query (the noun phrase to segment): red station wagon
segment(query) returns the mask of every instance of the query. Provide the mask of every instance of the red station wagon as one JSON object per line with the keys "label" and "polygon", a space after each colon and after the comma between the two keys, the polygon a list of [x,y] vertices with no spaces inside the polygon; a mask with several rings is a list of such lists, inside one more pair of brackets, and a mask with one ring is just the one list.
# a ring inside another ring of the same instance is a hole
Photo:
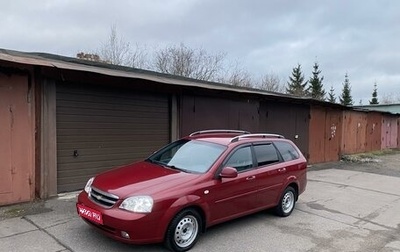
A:
{"label": "red station wagon", "polygon": [[289,216],[293,210],[299,195],[305,191],[307,180],[306,175],[307,165],[306,160],[293,142],[275,134],[251,134],[245,131],[227,130],[207,130],[196,132],[164,147],[143,161],[110,170],[89,179],[84,189],[79,195],[77,203],[78,214],[88,223],[114,239],[125,242],[139,244],[164,242],[165,246],[172,251],[187,251],[194,246],[200,234],[213,225],[269,208],[275,208],[277,214],[282,217]]}

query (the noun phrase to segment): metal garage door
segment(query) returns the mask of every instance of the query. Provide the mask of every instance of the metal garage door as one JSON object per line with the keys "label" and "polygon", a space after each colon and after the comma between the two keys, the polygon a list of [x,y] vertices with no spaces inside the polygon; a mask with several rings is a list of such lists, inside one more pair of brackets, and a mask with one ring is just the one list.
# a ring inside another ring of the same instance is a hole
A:
{"label": "metal garage door", "polygon": [[261,103],[260,110],[260,131],[280,134],[293,141],[307,158],[309,153],[309,117],[310,109],[308,105],[300,104],[295,104],[272,101],[265,101]]}
{"label": "metal garage door", "polygon": [[58,192],[62,192],[82,189],[89,177],[118,165],[126,164],[144,158],[169,141],[169,100],[167,95],[143,93],[131,90],[118,90],[102,87],[67,84],[57,84],[57,178]]}
{"label": "metal garage door", "polygon": [[197,130],[216,129],[239,129],[254,132],[258,132],[259,118],[258,110],[259,106],[259,101],[243,100],[235,100],[224,98],[199,96],[183,95],[181,101],[181,119],[180,124],[181,136],[187,135]]}

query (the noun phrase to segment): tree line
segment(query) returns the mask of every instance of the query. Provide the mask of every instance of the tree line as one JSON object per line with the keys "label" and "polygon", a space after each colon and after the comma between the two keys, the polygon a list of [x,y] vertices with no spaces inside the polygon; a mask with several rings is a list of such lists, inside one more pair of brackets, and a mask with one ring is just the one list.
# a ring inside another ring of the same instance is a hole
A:
{"label": "tree line", "polygon": [[[286,93],[301,97],[310,97],[319,100],[327,101],[333,103],[337,103],[336,99],[333,86],[331,86],[330,90],[327,97],[323,84],[324,77],[320,76],[321,72],[318,62],[315,62],[313,68],[312,75],[309,80],[305,80],[305,78],[302,72],[300,64],[293,68],[291,75],[287,84]],[[339,98],[339,103],[343,105],[350,106],[354,104],[354,102],[351,93],[351,87],[348,75],[346,72],[341,94]]]}
{"label": "tree line", "polygon": [[[354,103],[351,93],[351,87],[348,73],[345,74],[341,92],[338,101],[335,95],[333,85],[327,94],[323,84],[324,76],[321,76],[321,71],[318,62],[314,63],[311,76],[307,81],[305,78],[301,68],[301,64],[297,64],[292,70],[289,80],[284,84],[279,76],[272,73],[266,74],[256,79],[237,62],[227,62],[226,53],[219,53],[211,54],[202,48],[195,49],[188,47],[182,43],[178,45],[170,45],[150,51],[148,48],[137,45],[139,44],[132,45],[124,40],[124,38],[118,35],[116,26],[112,26],[109,37],[101,46],[97,51],[88,53],[82,52],[77,53],[77,58],[81,59],[150,70],[158,72],[181,76],[206,81],[220,82],[237,86],[260,89],[271,92],[285,93],[300,97],[308,97],[316,99],[349,106],[353,105]],[[375,81],[370,104],[379,104],[377,90],[377,84]],[[391,103],[393,99],[384,96],[383,103]]]}

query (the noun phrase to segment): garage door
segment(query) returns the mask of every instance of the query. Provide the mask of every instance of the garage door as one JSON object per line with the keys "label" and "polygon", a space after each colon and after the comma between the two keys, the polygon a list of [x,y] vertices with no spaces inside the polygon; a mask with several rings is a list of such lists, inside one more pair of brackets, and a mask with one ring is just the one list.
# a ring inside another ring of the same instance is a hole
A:
{"label": "garage door", "polygon": [[200,96],[184,95],[181,100],[181,119],[180,124],[181,136],[187,135],[194,131],[212,129],[235,129],[246,130],[252,132],[258,132],[259,122],[259,101],[244,100],[233,100],[225,98]]}
{"label": "garage door", "polygon": [[72,191],[83,188],[88,178],[98,173],[120,165],[127,164],[146,157],[159,148],[169,142],[169,100],[167,95],[154,94],[137,92],[132,90],[117,90],[108,88],[70,84],[57,84],[57,186],[58,192]]}

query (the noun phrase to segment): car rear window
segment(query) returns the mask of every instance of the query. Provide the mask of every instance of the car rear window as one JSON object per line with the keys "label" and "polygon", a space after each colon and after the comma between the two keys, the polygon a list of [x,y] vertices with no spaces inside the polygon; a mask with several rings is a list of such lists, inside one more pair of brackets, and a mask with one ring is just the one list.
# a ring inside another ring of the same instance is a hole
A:
{"label": "car rear window", "polygon": [[274,143],[277,148],[279,151],[284,161],[289,161],[294,160],[299,158],[300,156],[296,149],[293,146],[293,145],[287,142],[282,142],[278,141]]}

